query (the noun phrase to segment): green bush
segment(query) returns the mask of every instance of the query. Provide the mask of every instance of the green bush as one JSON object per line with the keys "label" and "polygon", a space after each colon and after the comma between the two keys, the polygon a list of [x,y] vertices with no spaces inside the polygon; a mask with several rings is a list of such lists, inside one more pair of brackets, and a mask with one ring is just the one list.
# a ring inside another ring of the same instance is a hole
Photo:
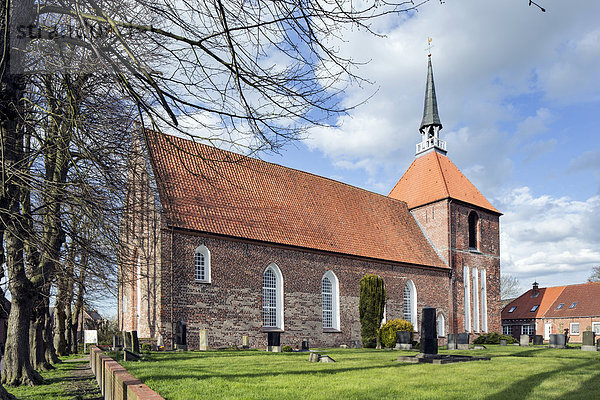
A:
{"label": "green bush", "polygon": [[281,352],[292,352],[293,350],[294,349],[290,346],[288,345],[284,345],[286,346],[283,346],[281,350],[283,351]]}
{"label": "green bush", "polygon": [[141,346],[141,350],[144,352],[150,352],[152,349],[152,347],[150,343],[143,343]]}
{"label": "green bush", "polygon": [[360,280],[359,307],[359,312],[361,327],[361,335],[363,347],[370,348],[375,348],[378,335],[378,330],[382,322],[386,296],[383,278],[373,274],[367,274]]}
{"label": "green bush", "polygon": [[407,331],[411,332],[411,342],[413,339],[413,326],[411,322],[401,319],[394,319],[389,321],[382,325],[378,332],[380,342],[382,346],[386,347],[391,348],[395,347],[396,341],[396,331]]}
{"label": "green bush", "polygon": [[500,340],[506,340],[507,344],[511,344],[516,343],[516,339],[511,336],[505,335],[495,332],[489,332],[491,333],[483,334],[473,341],[474,344],[499,344]]}

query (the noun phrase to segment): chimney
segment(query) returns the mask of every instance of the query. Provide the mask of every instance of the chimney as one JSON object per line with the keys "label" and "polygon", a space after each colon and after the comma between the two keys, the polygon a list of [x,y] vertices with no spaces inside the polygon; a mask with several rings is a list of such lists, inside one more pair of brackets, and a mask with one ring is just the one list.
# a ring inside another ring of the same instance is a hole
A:
{"label": "chimney", "polygon": [[532,293],[532,297],[537,297],[539,293],[538,283],[536,282],[533,283]]}

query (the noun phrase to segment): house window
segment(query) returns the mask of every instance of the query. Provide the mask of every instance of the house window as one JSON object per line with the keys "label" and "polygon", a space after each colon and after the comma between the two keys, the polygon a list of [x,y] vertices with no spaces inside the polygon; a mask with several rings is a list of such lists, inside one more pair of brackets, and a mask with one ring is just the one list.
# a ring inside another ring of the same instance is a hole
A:
{"label": "house window", "polygon": [[405,320],[410,321],[413,325],[414,331],[417,331],[417,297],[416,288],[412,280],[408,280],[405,286],[403,299],[404,301],[404,307],[403,316]]}
{"label": "house window", "polygon": [[600,335],[600,322],[593,322],[592,325],[592,330],[596,335]]}
{"label": "house window", "polygon": [[564,303],[560,303],[557,307],[556,310],[559,310],[563,308],[564,307]]}
{"label": "house window", "polygon": [[479,218],[476,212],[471,211],[468,217],[469,239],[469,248],[477,250],[478,248],[478,242]]}
{"label": "house window", "polygon": [[508,312],[508,313],[512,313],[516,310],[517,306],[514,306],[510,308]]}
{"label": "house window", "polygon": [[504,325],[506,326],[502,326],[502,334],[505,335],[512,335],[512,326],[508,325]]}
{"label": "house window", "polygon": [[195,273],[194,272],[195,281],[200,282],[210,283],[211,279],[210,266],[210,253],[206,246],[202,245],[195,249],[194,259]]}
{"label": "house window", "polygon": [[576,307],[578,303],[579,302],[574,302],[570,305],[569,309],[572,309]]}
{"label": "house window", "polygon": [[531,308],[530,312],[534,312],[538,309],[539,305],[535,305]]}
{"label": "house window", "polygon": [[437,333],[438,337],[444,337],[445,335],[445,319],[443,315],[443,314],[440,313],[437,318]]}
{"label": "house window", "polygon": [[324,329],[332,329],[339,330],[339,283],[335,274],[331,271],[327,271],[322,278],[322,321]]}
{"label": "house window", "polygon": [[265,270],[263,274],[263,327],[272,328],[277,328],[283,330],[283,280],[280,269],[274,264],[270,264]]}
{"label": "house window", "polygon": [[573,335],[579,335],[579,323],[570,323],[570,334]]}
{"label": "house window", "polygon": [[534,335],[535,330],[535,326],[533,325],[522,325],[521,334],[526,335]]}
{"label": "house window", "polygon": [[471,332],[470,309],[470,287],[469,270],[469,266],[463,266],[463,273],[464,295],[464,302],[465,324],[464,322],[466,332]]}

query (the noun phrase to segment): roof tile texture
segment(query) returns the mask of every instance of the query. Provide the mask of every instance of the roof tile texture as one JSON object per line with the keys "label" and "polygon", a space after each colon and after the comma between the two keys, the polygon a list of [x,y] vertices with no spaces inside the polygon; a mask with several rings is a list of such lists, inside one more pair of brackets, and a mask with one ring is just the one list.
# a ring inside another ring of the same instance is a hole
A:
{"label": "roof tile texture", "polygon": [[500,214],[479,191],[460,171],[449,158],[435,151],[431,152],[416,158],[389,194],[389,197],[405,201],[410,209],[444,199],[451,198]]}
{"label": "roof tile texture", "polygon": [[266,162],[172,136],[148,132],[147,141],[155,175],[160,180],[159,188],[161,201],[171,225],[179,228],[364,257],[443,268],[447,268],[424,236],[408,209],[405,203],[333,180]]}

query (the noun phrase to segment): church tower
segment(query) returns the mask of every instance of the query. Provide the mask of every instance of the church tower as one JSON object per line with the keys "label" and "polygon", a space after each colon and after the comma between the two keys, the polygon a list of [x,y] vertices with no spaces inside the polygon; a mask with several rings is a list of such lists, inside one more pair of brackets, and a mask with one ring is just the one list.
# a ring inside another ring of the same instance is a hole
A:
{"label": "church tower", "polygon": [[[423,117],[419,131],[421,140],[417,143],[415,159],[388,196],[406,202],[410,211],[431,243],[442,258],[451,268],[448,298],[450,313],[444,317],[448,322],[448,333],[470,332],[472,337],[488,332],[499,332],[501,328],[499,221],[500,213],[461,172],[447,156],[446,142],[440,139],[441,122],[438,111],[431,58],[429,53]],[[429,306],[420,303],[419,308]]]}

